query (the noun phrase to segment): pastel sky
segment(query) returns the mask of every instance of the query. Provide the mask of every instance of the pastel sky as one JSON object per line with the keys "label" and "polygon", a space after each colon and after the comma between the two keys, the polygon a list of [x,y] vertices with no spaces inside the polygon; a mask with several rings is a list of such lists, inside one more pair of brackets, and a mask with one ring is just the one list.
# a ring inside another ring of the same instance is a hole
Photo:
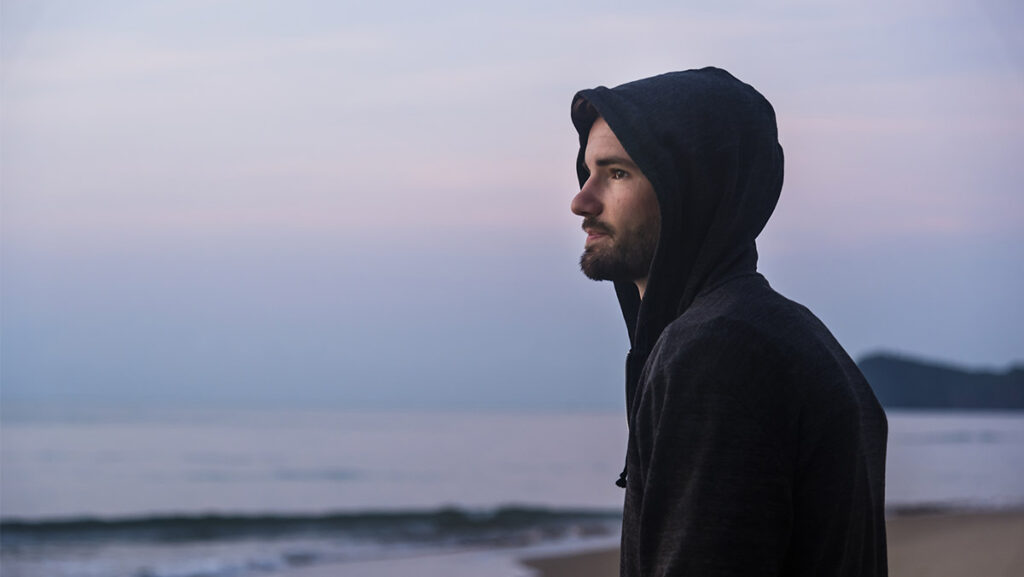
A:
{"label": "pastel sky", "polygon": [[610,285],[585,280],[576,265],[584,236],[568,207],[575,190],[575,137],[567,112],[576,89],[620,83],[670,70],[717,65],[757,87],[775,106],[788,165],[782,200],[760,241],[761,269],[778,290],[814,309],[855,357],[881,349],[975,367],[1003,368],[1024,358],[1024,161],[1024,9],[1015,0],[871,2],[477,2],[179,1],[171,2],[3,0],[0,4],[2,253],[0,385],[3,398],[109,402],[330,403],[356,407],[610,408],[620,405],[626,337]]}

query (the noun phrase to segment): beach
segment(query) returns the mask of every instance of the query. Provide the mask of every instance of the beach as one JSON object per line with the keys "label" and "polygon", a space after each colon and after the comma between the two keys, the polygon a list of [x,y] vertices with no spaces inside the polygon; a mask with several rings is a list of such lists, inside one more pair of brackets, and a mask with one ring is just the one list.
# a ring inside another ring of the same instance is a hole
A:
{"label": "beach", "polygon": [[[946,512],[895,516],[887,521],[889,575],[893,577],[1017,577],[1024,574],[1024,510],[990,512]],[[423,575],[439,577],[449,575],[514,575],[518,577],[618,577],[618,550],[614,548],[588,549],[574,553],[538,555],[530,552],[515,565],[515,554],[480,551],[395,560],[300,568],[286,572],[287,577],[327,577],[338,575],[365,577],[383,577],[395,575]]]}
{"label": "beach", "polygon": [[[0,574],[25,577],[139,576],[280,577],[374,576],[469,577],[593,576],[616,575],[622,492],[612,482],[618,475],[626,432],[618,413],[493,414],[311,410],[168,409],[14,413],[8,404],[0,424],[2,484],[0,488]],[[995,576],[1024,574],[1024,415],[999,413],[901,412],[890,412],[886,494],[889,517],[889,559],[892,576],[945,575]]]}
{"label": "beach", "polygon": [[[896,516],[887,522],[889,573],[892,577],[1016,577],[1024,574],[1024,510],[972,513],[937,513]],[[539,577],[614,577],[618,575],[618,550],[613,549],[573,555],[525,559],[523,564],[534,570]]]}

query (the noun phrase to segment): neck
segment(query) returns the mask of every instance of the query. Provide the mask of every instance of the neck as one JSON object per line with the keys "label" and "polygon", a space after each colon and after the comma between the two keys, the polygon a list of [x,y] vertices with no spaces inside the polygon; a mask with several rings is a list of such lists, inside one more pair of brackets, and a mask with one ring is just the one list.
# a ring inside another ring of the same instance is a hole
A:
{"label": "neck", "polygon": [[634,281],[638,289],[641,300],[644,296],[648,279],[646,277],[641,279]]}

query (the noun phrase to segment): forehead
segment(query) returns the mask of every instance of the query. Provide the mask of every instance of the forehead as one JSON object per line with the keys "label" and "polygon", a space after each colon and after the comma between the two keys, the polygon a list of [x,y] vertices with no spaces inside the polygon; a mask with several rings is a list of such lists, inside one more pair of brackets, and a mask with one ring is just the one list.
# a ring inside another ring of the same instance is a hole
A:
{"label": "forehead", "polygon": [[629,156],[605,120],[601,117],[597,117],[591,127],[587,141],[585,153],[585,160],[588,165],[592,165],[600,159],[613,157],[629,159]]}

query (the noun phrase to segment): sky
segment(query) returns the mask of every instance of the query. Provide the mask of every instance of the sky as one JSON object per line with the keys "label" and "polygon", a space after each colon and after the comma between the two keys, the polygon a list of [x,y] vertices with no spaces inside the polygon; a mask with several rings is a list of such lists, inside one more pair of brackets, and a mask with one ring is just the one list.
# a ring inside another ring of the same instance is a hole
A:
{"label": "sky", "polygon": [[667,71],[717,65],[759,89],[775,106],[788,166],[781,201],[759,242],[760,268],[777,290],[813,309],[855,358],[882,350],[969,367],[1001,370],[1024,359],[1024,203],[1024,39],[1024,9],[1014,0],[967,2],[408,2],[246,1],[198,2],[1,0],[0,13],[0,401],[326,405],[360,408],[603,409],[621,407],[626,334],[610,284],[588,281],[577,271],[584,235],[568,204],[575,193],[576,136],[569,120],[569,103],[577,89],[617,84]]}

